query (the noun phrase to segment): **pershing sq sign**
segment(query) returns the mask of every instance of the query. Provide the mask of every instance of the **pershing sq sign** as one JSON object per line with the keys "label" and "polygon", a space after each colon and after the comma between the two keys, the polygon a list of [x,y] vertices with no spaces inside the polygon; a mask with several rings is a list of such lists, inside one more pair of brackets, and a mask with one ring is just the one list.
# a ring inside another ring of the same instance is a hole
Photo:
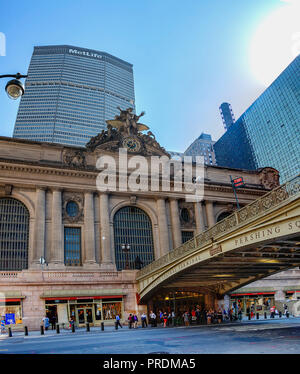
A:
{"label": "pershing sq sign", "polygon": [[102,56],[96,53],[91,52],[89,51],[85,51],[69,48],[69,51],[67,51],[71,54],[75,54],[84,56],[97,58],[102,59]]}

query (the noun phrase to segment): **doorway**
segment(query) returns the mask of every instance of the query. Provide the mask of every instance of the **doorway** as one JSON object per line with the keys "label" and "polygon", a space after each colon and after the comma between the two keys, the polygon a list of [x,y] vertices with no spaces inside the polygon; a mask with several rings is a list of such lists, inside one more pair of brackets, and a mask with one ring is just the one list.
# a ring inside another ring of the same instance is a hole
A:
{"label": "doorway", "polygon": [[93,311],[92,307],[77,307],[76,310],[78,325],[84,325],[87,323],[89,323],[91,325],[93,325],[94,321]]}

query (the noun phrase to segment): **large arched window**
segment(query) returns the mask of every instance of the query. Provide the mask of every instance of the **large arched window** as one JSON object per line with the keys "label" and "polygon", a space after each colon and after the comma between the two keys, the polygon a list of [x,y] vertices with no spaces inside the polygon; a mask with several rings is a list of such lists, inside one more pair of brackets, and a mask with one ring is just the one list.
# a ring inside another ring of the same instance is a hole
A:
{"label": "large arched window", "polygon": [[232,212],[224,211],[226,212],[223,212],[218,216],[217,221],[218,222],[224,219],[232,214]]}
{"label": "large arched window", "polygon": [[[118,210],[114,217],[114,234],[115,250],[116,266],[118,271],[126,268],[126,262],[128,261],[130,269],[138,268],[146,266],[154,260],[154,251],[152,227],[150,218],[144,211],[136,207],[128,206]],[[130,249],[127,256],[122,248],[122,244],[130,244]],[[140,265],[138,260],[141,260]]]}
{"label": "large arched window", "polygon": [[1,198],[0,201],[0,270],[5,271],[16,271],[28,268],[28,252],[29,230],[29,211],[24,205],[24,204],[17,200],[12,198]]}

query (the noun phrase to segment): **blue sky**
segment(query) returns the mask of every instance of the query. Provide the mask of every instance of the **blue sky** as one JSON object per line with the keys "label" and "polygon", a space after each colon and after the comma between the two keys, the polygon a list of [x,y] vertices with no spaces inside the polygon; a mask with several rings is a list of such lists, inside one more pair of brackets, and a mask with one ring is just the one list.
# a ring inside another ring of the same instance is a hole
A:
{"label": "blue sky", "polygon": [[[26,74],[34,45],[68,44],[107,52],[133,64],[134,70],[136,105],[137,112],[146,111],[144,121],[151,129],[163,147],[169,150],[184,151],[201,132],[210,133],[216,141],[224,132],[218,108],[224,100],[231,103],[237,119],[265,89],[262,83],[255,79],[249,68],[249,45],[257,27],[266,16],[283,4],[280,0],[128,0],[80,0],[8,1],[0,0],[0,31],[6,35],[6,56],[0,56],[0,74],[20,72]],[[0,79],[0,136],[12,136],[19,101],[9,100],[4,91],[5,79]]]}

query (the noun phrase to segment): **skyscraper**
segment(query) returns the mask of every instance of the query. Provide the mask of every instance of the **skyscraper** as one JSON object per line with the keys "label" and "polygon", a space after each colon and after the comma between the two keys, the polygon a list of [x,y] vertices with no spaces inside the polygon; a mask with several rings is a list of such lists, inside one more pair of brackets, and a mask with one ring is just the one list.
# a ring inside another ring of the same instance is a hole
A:
{"label": "skyscraper", "polygon": [[255,169],[269,166],[277,169],[280,173],[280,180],[282,183],[296,175],[300,172],[300,54],[292,62],[278,77],[240,117],[214,145],[215,152],[218,165],[235,168]]}
{"label": "skyscraper", "polygon": [[117,105],[124,109],[131,107],[135,110],[135,102],[133,72],[133,65],[107,53],[66,45],[58,45],[56,46],[41,46],[35,47],[31,60],[25,85],[25,93],[21,99],[14,130],[14,137],[19,138],[78,146],[84,146],[91,138],[106,128],[105,120],[112,119],[118,112]]}
{"label": "skyscraper", "polygon": [[219,108],[222,119],[224,126],[225,130],[228,130],[235,121],[235,120],[231,104],[225,102],[221,104],[221,105]]}
{"label": "skyscraper", "polygon": [[215,142],[212,138],[210,134],[201,133],[201,135],[188,147],[184,153],[184,156],[192,156],[194,161],[196,156],[203,156],[204,160],[204,163],[210,165],[216,165],[215,155],[213,146]]}

